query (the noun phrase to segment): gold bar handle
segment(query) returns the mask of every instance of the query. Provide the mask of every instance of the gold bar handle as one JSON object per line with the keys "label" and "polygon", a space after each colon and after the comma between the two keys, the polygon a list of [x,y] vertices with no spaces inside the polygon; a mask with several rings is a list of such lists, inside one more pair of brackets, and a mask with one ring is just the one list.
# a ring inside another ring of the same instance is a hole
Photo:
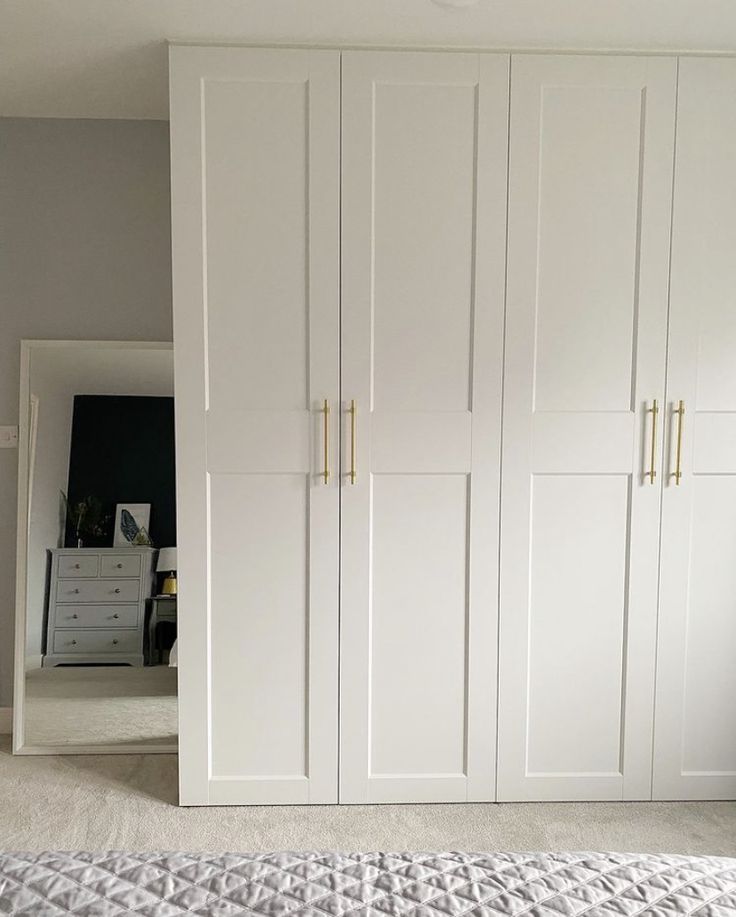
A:
{"label": "gold bar handle", "polygon": [[645,473],[645,477],[649,476],[651,485],[655,484],[656,472],[656,444],[657,426],[658,404],[655,398],[651,407],[647,412],[652,414],[651,445],[650,466],[650,470]]}
{"label": "gold bar handle", "polygon": [[671,474],[675,479],[675,484],[679,486],[682,475],[681,466],[682,441],[683,423],[683,419],[685,412],[684,400],[680,400],[677,409],[673,412],[678,415],[678,425],[676,447],[676,462],[675,471]]}
{"label": "gold bar handle", "polygon": [[328,484],[329,480],[329,417],[330,409],[328,400],[324,399],[322,408],[323,420],[323,432],[324,438],[323,442],[324,450],[324,469],[322,473],[324,484]]}
{"label": "gold bar handle", "polygon": [[357,479],[356,456],[357,426],[357,409],[355,399],[351,400],[349,412],[350,416],[351,442],[351,462],[349,475],[351,485],[355,484]]}

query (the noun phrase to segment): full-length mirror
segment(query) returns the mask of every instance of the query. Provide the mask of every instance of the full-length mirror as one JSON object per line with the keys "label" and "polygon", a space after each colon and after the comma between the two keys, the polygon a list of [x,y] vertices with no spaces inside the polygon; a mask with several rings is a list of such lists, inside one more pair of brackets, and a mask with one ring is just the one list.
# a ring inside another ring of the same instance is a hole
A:
{"label": "full-length mirror", "polygon": [[173,355],[171,345],[151,343],[25,341],[21,350],[21,411],[15,731],[16,750],[30,752],[175,751],[177,738],[176,644],[176,550]]}

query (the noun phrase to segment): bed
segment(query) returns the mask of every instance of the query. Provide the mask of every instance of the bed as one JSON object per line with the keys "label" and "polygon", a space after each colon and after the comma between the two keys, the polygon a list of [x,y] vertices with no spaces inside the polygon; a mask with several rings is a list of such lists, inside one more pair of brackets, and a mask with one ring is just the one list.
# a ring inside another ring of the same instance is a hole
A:
{"label": "bed", "polygon": [[660,915],[698,914],[702,917],[734,917],[736,913],[736,859],[695,856],[675,856],[598,853],[330,853],[204,854],[70,853],[0,853],[0,913],[44,915],[119,915],[132,913],[156,917],[253,914],[268,917],[405,917],[495,917],[502,914],[541,917]]}

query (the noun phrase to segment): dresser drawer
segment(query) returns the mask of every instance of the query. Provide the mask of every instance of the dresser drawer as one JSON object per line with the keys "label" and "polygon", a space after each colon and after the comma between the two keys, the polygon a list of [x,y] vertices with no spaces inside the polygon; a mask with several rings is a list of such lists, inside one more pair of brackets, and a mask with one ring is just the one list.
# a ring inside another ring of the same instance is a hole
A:
{"label": "dresser drawer", "polygon": [[81,653],[86,654],[99,653],[103,654],[112,653],[140,653],[142,649],[140,634],[138,630],[110,630],[65,630],[55,632],[53,650],[55,654]]}
{"label": "dresser drawer", "polygon": [[58,574],[59,578],[80,577],[97,577],[98,573],[99,555],[58,555]]}
{"label": "dresser drawer", "polygon": [[138,605],[77,605],[69,604],[56,606],[54,617],[54,627],[59,628],[69,628],[138,627]]}
{"label": "dresser drawer", "polygon": [[139,577],[141,570],[141,561],[142,559],[140,555],[101,555],[100,574],[103,577]]}
{"label": "dresser drawer", "polygon": [[57,582],[56,603],[102,603],[111,602],[129,603],[139,601],[139,580],[74,580],[70,579]]}

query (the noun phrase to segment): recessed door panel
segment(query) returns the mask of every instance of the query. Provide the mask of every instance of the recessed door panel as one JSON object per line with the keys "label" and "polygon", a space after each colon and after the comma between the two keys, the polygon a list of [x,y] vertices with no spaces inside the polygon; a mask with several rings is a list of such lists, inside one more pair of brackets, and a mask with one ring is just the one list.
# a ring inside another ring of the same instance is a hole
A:
{"label": "recessed door panel", "polygon": [[736,592],[736,514],[736,474],[726,475],[697,476],[693,483],[689,585],[690,606],[688,615],[684,683],[683,738],[682,759],[683,771],[695,774],[736,772],[736,719],[726,713],[727,699],[736,698],[736,668],[733,664],[733,653],[736,646],[736,616],[734,612]]}
{"label": "recessed door panel", "polygon": [[665,362],[669,233],[676,69],[674,60],[526,56],[513,59],[511,92],[508,268],[501,519],[501,572],[498,796],[502,800],[647,798],[650,793],[651,746],[662,435],[661,414],[651,413],[654,400],[662,407]]}
{"label": "recessed door panel", "polygon": [[378,475],[374,475],[372,486],[373,555],[372,559],[370,640],[371,772],[378,777],[405,776],[422,773],[430,760],[439,774],[462,774],[464,769],[465,691],[467,640],[467,552],[468,494],[466,475]]}
{"label": "recessed door panel", "polygon": [[736,233],[736,61],[681,59],[680,66],[673,233],[666,424],[668,432],[663,499],[661,569],[653,787],[655,799],[736,799],[736,721],[733,716],[736,693],[736,463],[736,311],[734,304]]}
{"label": "recessed door panel", "polygon": [[308,155],[309,84],[307,79],[276,79],[259,81],[204,79],[202,91],[202,141],[205,152],[204,241],[207,264],[206,292],[208,404],[213,411],[252,410],[304,411],[308,405],[308,241],[306,236],[310,162]]}
{"label": "recessed door panel", "polygon": [[[342,336],[343,450],[341,603],[341,802],[490,799],[494,798],[498,472],[505,229],[508,60],[504,55],[344,53],[343,57]],[[354,399],[356,416],[347,413]]]}
{"label": "recessed door panel", "polygon": [[172,49],[172,178],[177,426],[181,800],[186,804],[335,802],[337,798],[337,727],[339,500],[337,421],[339,386],[339,53],[177,47]]}
{"label": "recessed door panel", "polygon": [[257,778],[266,775],[304,779],[307,772],[307,700],[304,687],[307,680],[308,655],[307,650],[308,617],[309,483],[307,475],[230,474],[210,476],[211,569],[211,642],[212,778]]}
{"label": "recessed door panel", "polygon": [[627,520],[629,512],[629,480],[627,475],[535,475],[532,498],[532,544],[530,576],[528,743],[527,764],[529,773],[539,776],[583,776],[594,773],[615,774],[621,771],[622,690],[627,574]]}
{"label": "recessed door panel", "polygon": [[640,87],[564,85],[543,85],[540,90],[538,253],[538,282],[534,403],[535,411],[629,411],[632,405],[634,339],[637,305],[637,254],[641,196],[640,178],[645,94]]}
{"label": "recessed door panel", "polygon": [[374,226],[372,314],[374,375],[373,404],[376,411],[467,411],[470,393],[471,321],[473,265],[473,212],[475,196],[475,85],[397,83],[393,81],[374,85]]}

